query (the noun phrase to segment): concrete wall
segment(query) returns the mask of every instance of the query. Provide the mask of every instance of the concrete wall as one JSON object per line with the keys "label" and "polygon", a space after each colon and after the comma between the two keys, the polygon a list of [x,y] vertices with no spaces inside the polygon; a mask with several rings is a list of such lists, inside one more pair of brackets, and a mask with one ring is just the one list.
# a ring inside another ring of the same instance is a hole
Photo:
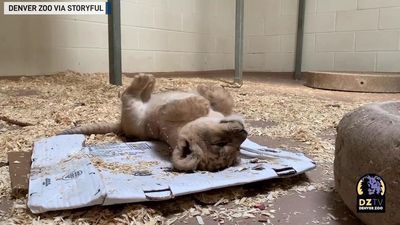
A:
{"label": "concrete wall", "polygon": [[[157,71],[192,71],[226,69],[232,69],[234,60],[234,1],[228,0],[121,0],[121,11],[122,35],[122,60],[124,72]],[[108,55],[107,16],[3,16],[3,4],[4,0],[0,0],[0,75],[46,74],[70,69],[82,72],[108,72]]]}
{"label": "concrete wall", "polygon": [[[303,54],[303,70],[366,71],[400,72],[400,0],[306,0],[305,32]],[[255,71],[283,71],[288,72],[294,70],[295,32],[296,32],[298,0],[247,0],[246,4],[245,29],[246,44],[245,53],[245,69]]]}
{"label": "concrete wall", "polygon": [[[234,0],[122,0],[122,58],[124,72],[157,71],[195,71],[229,69],[234,69]],[[306,9],[303,66],[303,70],[370,71],[400,72],[400,0],[306,0]],[[47,74],[70,69],[82,72],[108,72],[107,39],[107,16],[5,16],[0,13],[0,75]],[[245,47],[244,68],[248,71],[290,72],[294,71],[295,40],[298,0],[245,0]],[[4,0],[0,0],[0,10],[2,13]]]}

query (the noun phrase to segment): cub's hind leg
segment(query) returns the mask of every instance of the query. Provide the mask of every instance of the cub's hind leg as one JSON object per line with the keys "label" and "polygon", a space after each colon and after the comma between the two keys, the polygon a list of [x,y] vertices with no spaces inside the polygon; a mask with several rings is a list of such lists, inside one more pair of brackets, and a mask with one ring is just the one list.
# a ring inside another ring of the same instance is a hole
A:
{"label": "cub's hind leg", "polygon": [[141,102],[146,102],[149,100],[154,89],[155,83],[155,79],[153,75],[149,74],[138,74],[140,75],[136,75],[131,83],[122,94],[122,100],[129,100],[133,99],[143,101]]}
{"label": "cub's hind leg", "polygon": [[212,109],[216,111],[220,112],[226,116],[226,115],[230,115],[232,113],[233,109],[234,102],[232,96],[223,88],[219,86],[208,86],[203,84],[199,84],[197,88],[197,91],[200,95],[209,100]]}

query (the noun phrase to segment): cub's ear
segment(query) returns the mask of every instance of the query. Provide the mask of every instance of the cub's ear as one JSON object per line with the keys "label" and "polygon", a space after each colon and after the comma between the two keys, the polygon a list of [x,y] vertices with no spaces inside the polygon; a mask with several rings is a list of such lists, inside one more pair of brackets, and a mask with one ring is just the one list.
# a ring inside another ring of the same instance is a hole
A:
{"label": "cub's ear", "polygon": [[177,147],[173,150],[172,157],[172,162],[175,169],[182,171],[191,171],[196,170],[197,167],[201,159],[202,150],[201,149],[197,144],[194,144],[190,145],[188,141],[184,140],[179,140],[178,143]]}

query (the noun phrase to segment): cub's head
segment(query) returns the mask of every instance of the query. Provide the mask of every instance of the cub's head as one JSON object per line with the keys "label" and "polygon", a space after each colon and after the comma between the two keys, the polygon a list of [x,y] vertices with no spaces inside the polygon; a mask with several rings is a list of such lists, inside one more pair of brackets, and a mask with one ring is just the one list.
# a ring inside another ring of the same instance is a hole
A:
{"label": "cub's head", "polygon": [[223,169],[233,165],[239,161],[240,150],[240,146],[247,137],[247,133],[244,128],[243,122],[242,118],[230,116],[223,119],[204,117],[200,118],[189,123],[182,128],[179,134],[176,148],[173,150],[172,161],[175,169],[183,171],[203,170],[214,171]]}

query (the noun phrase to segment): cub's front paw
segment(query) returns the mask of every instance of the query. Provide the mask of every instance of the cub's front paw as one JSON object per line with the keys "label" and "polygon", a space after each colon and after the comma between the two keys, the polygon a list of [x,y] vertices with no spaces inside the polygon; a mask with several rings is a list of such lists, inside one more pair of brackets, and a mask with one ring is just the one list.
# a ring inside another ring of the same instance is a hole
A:
{"label": "cub's front paw", "polygon": [[147,87],[150,83],[154,83],[155,79],[153,75],[151,74],[140,74],[136,75],[131,83],[130,87],[137,89],[143,89]]}
{"label": "cub's front paw", "polygon": [[146,101],[149,99],[152,92],[154,88],[155,83],[155,79],[153,75],[149,74],[139,74],[134,77],[134,78],[130,85],[130,86],[127,87],[122,96],[125,98],[138,98],[144,101]]}

